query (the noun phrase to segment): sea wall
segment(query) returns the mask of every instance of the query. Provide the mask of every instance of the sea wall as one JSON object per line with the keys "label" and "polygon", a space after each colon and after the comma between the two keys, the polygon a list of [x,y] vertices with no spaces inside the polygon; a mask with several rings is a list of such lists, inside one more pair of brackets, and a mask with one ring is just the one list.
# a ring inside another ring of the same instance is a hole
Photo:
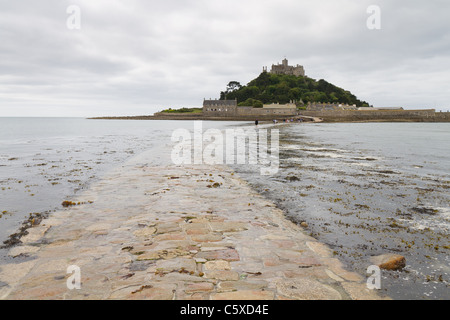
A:
{"label": "sea wall", "polygon": [[237,110],[237,115],[240,116],[259,116],[257,117],[264,116],[292,116],[296,115],[296,109],[294,108],[281,108],[277,107],[271,108],[264,108],[242,107],[238,107]]}
{"label": "sea wall", "polygon": [[437,120],[435,121],[444,122],[450,122],[450,112],[436,112],[434,118]]}
{"label": "sea wall", "polygon": [[[269,116],[294,116],[297,112],[296,108],[291,108],[287,107],[285,108],[273,106],[273,107],[256,108],[249,106],[234,107],[210,108],[203,108],[203,115],[210,117],[245,117],[250,116],[254,117]],[[159,116],[162,114],[158,113],[157,115]]]}
{"label": "sea wall", "polygon": [[[312,111],[298,110],[297,112],[302,116],[316,118],[321,118],[325,122],[357,122],[361,121],[400,122],[450,122],[450,112],[437,112],[433,109],[425,110],[346,110],[324,111]],[[152,116],[106,117],[94,118],[92,119],[121,120],[197,120],[220,121],[271,121],[275,119],[280,120],[284,118],[296,117],[291,114],[292,110],[276,109],[270,110],[266,113],[262,112],[268,108],[239,107],[239,114],[231,115],[232,114],[223,115],[216,112],[212,113],[156,113]]]}
{"label": "sea wall", "polygon": [[[248,107],[249,110],[244,111],[237,115],[223,115],[215,113],[208,113],[204,114],[200,113],[156,113],[152,116],[144,116],[122,117],[107,117],[95,118],[100,119],[133,120],[197,120],[220,121],[253,121],[257,120],[262,121],[271,121],[275,119],[280,120],[287,117],[292,117],[292,114],[287,114],[279,113],[275,114],[269,113],[265,114],[255,113],[250,111],[251,107]],[[261,109],[255,109],[258,110],[263,110]]]}
{"label": "sea wall", "polygon": [[426,109],[424,110],[345,110],[323,111],[301,111],[301,115],[307,116],[318,117],[322,118],[326,122],[336,122],[359,121],[387,121],[406,122],[410,121],[415,122],[450,122],[450,112],[437,112],[433,109]]}

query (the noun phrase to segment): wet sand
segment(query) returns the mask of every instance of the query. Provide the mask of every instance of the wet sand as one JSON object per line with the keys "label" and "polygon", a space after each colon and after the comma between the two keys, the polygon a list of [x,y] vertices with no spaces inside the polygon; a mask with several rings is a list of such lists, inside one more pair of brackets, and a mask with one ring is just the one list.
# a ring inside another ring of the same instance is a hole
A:
{"label": "wet sand", "polygon": [[[366,279],[355,273],[347,271],[328,247],[309,236],[300,227],[286,219],[281,211],[273,203],[254,191],[227,166],[170,166],[156,167],[147,165],[144,154],[110,173],[72,201],[78,204],[53,213],[39,225],[30,228],[19,246],[12,247],[9,253],[14,258],[12,263],[0,265],[0,299],[152,299],[156,300],[297,299],[380,299],[376,292],[366,288]],[[66,271],[73,264],[81,269],[81,289],[68,290],[67,280],[72,275]]]}

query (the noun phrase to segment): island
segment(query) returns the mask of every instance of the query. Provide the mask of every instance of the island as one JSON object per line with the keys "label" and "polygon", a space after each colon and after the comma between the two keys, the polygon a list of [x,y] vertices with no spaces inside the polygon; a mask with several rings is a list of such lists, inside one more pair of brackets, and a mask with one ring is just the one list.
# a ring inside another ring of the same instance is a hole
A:
{"label": "island", "polygon": [[374,107],[367,102],[359,100],[356,96],[349,91],[332,84],[323,79],[317,80],[306,76],[304,67],[300,65],[290,66],[285,58],[281,64],[272,65],[270,72],[265,66],[258,77],[243,86],[237,81],[229,81],[225,91],[220,92],[220,99],[203,99],[203,107],[174,109],[168,108],[152,115],[134,116],[104,117],[97,117],[89,119],[150,120],[199,120],[222,121],[267,121],[291,119],[306,121],[343,122],[450,122],[450,112],[438,112],[434,109],[413,109],[409,110],[402,107]]}

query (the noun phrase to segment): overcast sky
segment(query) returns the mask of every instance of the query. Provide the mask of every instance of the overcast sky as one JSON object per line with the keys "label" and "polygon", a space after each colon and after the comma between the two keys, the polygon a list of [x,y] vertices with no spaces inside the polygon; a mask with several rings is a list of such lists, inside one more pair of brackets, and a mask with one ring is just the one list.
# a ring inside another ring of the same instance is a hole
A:
{"label": "overcast sky", "polygon": [[[409,109],[426,108],[448,110],[450,106],[450,0],[397,0],[393,1],[337,0],[278,0],[274,1],[254,0],[175,0],[159,1],[137,0],[70,0],[0,0],[0,116],[67,116],[144,115],[166,108],[202,106],[203,98],[217,98],[229,81],[234,80],[246,84],[260,74],[262,67],[278,63],[286,56],[290,64],[303,64],[308,76],[317,79],[324,79],[353,93],[359,98],[379,107],[402,106]],[[369,30],[366,21],[372,15],[366,12],[371,4],[381,8],[381,30]],[[67,20],[74,22],[66,10],[71,4],[80,7],[80,29],[67,28]]]}

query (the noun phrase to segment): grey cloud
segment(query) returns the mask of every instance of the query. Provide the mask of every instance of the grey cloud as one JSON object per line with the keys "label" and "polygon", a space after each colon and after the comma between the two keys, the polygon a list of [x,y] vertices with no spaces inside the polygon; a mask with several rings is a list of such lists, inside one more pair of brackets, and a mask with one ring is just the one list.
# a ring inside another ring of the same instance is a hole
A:
{"label": "grey cloud", "polygon": [[[310,1],[283,0],[279,1],[221,1],[191,0],[157,1],[83,0],[63,1],[41,0],[38,4],[32,0],[12,1],[0,1],[0,115],[42,115],[81,116],[139,114],[150,114],[164,107],[200,106],[203,98],[216,97],[229,81],[236,80],[245,84],[259,74],[263,67],[279,62],[285,56],[293,63],[303,64],[308,75],[316,79],[324,78],[355,93],[358,97],[379,106],[400,105],[413,108],[441,106],[445,109],[450,98],[446,85],[450,79],[448,69],[450,65],[450,23],[447,17],[450,7],[447,1],[328,0]],[[366,8],[373,4],[380,5],[382,14],[382,29],[373,31],[366,28]],[[81,7],[81,30],[66,29],[67,8],[71,3]]]}

